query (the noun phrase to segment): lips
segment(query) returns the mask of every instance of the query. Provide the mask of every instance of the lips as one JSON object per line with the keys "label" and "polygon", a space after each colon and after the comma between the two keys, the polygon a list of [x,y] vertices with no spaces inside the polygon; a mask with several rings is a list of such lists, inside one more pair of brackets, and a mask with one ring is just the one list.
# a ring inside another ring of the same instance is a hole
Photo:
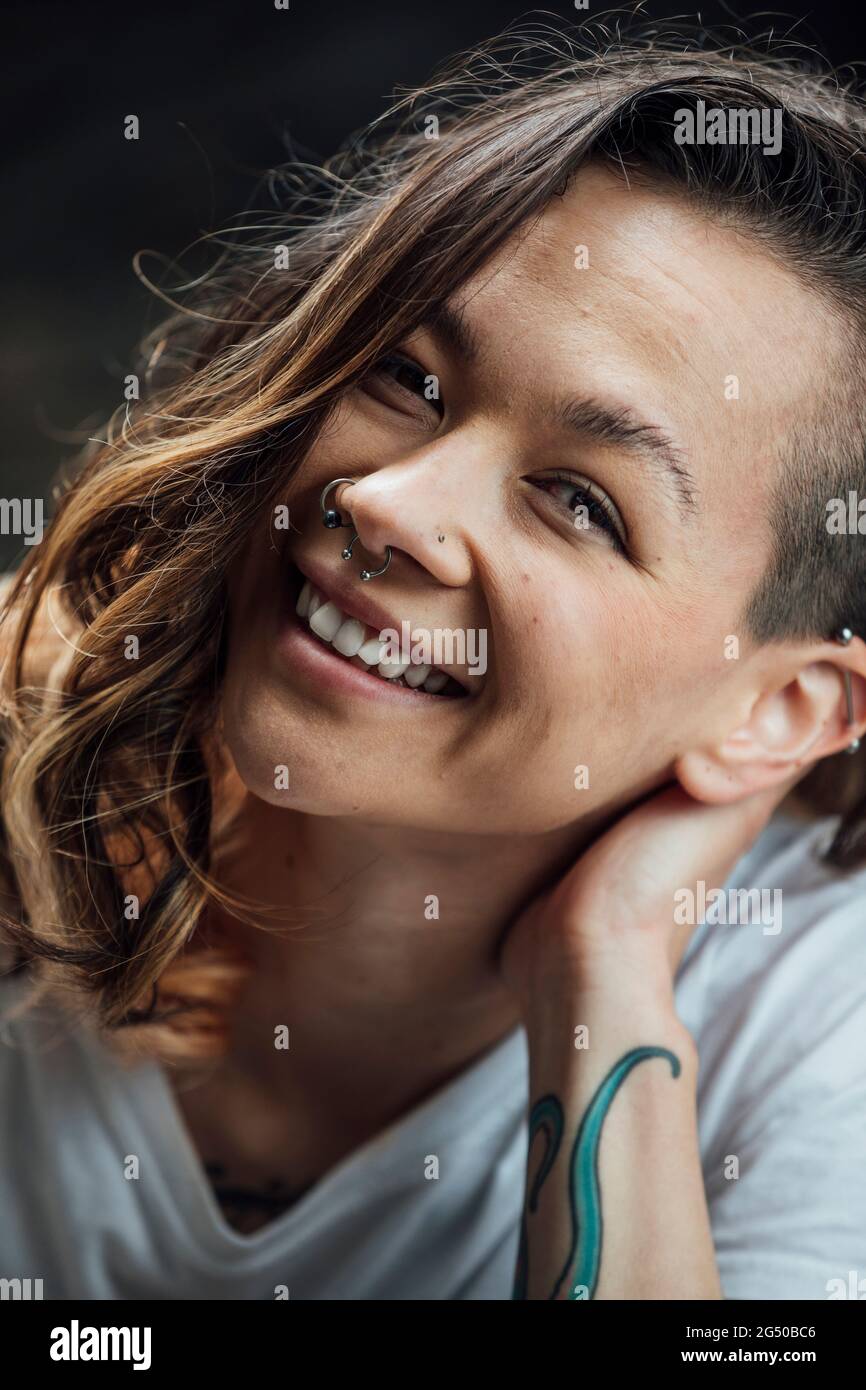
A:
{"label": "lips", "polygon": [[320,566],[306,560],[301,564],[296,563],[300,588],[295,607],[300,620],[318,639],[352,664],[392,684],[413,689],[419,693],[460,698],[469,693],[461,678],[450,668],[440,667],[415,659],[403,660],[389,654],[380,633],[389,630],[399,633],[402,625],[374,601],[356,591],[356,586],[341,577],[326,574]]}

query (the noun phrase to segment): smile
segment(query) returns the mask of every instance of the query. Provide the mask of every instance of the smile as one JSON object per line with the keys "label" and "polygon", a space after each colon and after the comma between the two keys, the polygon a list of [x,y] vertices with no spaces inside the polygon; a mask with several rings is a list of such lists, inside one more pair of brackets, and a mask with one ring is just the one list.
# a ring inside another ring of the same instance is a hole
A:
{"label": "smile", "polygon": [[312,558],[296,558],[286,571],[288,581],[285,636],[280,647],[295,673],[342,692],[382,700],[395,705],[439,706],[478,693],[466,687],[449,660],[447,669],[423,661],[424,649],[401,651],[387,638],[396,620],[370,595],[355,592],[347,576],[332,573]]}
{"label": "smile", "polygon": [[364,667],[371,675],[425,694],[458,697],[468,693],[454,678],[434,666],[417,662],[396,660],[387,656],[387,643],[380,638],[376,630],[345,613],[310,582],[305,580],[296,604],[296,613],[317,637],[346,659]]}

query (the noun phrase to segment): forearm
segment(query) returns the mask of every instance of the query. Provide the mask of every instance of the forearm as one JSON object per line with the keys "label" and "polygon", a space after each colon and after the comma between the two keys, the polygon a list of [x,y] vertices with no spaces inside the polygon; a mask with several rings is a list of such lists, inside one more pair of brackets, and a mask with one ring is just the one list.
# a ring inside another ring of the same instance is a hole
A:
{"label": "forearm", "polygon": [[[530,1060],[530,1138],[525,1219],[514,1296],[531,1298],[678,1299],[721,1297],[699,1158],[696,1111],[697,1053],[692,1039],[675,1014],[671,992],[661,988],[623,988],[622,981],[581,983],[571,989],[559,978],[531,1004],[527,1019]],[[586,1029],[585,1047],[575,1047],[575,1028]]]}

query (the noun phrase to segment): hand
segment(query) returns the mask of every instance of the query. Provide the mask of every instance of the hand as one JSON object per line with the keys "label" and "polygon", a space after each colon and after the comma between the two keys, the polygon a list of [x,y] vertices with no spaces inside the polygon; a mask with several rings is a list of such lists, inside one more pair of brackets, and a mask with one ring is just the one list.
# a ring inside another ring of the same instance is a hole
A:
{"label": "hand", "polygon": [[507,932],[499,959],[504,978],[528,1012],[534,1001],[549,998],[551,990],[582,988],[603,980],[614,980],[619,997],[639,996],[652,987],[670,996],[673,977],[695,924],[679,925],[675,921],[676,892],[704,880],[708,890],[722,886],[736,863],[751,846],[782,799],[802,775],[802,771],[783,784],[734,803],[719,805],[700,804],[678,786],[668,787],[629,811],[589,848],[555,886],[532,903]]}

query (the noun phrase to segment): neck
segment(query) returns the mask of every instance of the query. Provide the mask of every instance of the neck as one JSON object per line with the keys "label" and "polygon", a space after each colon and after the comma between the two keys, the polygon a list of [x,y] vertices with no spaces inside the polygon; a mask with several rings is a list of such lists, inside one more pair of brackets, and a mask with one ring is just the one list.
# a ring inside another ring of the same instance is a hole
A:
{"label": "neck", "polygon": [[500,979],[496,956],[504,933],[520,909],[570,864],[597,828],[583,825],[544,836],[469,837],[283,811],[245,794],[229,848],[221,854],[217,876],[229,889],[276,908],[252,914],[266,931],[235,922],[222,924],[252,959],[252,972],[236,1011],[232,1065],[253,1071],[262,1084],[280,1088],[286,1075],[283,1056],[273,1045],[275,1026],[289,1027],[293,1080],[305,1076],[310,1092],[345,1077],[347,1104],[368,1085],[388,1109],[387,1096],[405,1097],[416,1083],[419,1094],[455,1073],[519,1022],[515,1003]]}

